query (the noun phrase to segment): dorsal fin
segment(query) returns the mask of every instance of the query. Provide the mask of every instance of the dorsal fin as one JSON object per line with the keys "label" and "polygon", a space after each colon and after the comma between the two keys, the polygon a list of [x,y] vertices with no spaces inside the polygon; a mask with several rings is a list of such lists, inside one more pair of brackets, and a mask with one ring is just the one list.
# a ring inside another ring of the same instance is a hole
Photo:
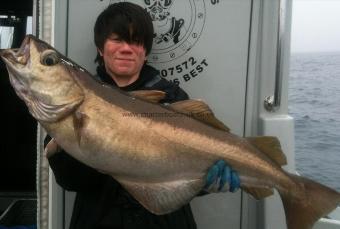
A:
{"label": "dorsal fin", "polygon": [[137,91],[133,91],[129,92],[130,95],[134,97],[154,103],[158,103],[163,99],[165,98],[166,94],[165,92],[158,90],[135,90]]}
{"label": "dorsal fin", "polygon": [[279,141],[276,137],[268,136],[261,136],[257,137],[247,137],[247,140],[263,153],[264,153],[275,162],[279,165],[282,166],[287,164],[287,160],[286,157],[282,151],[281,146]]}
{"label": "dorsal fin", "polygon": [[185,114],[190,115],[196,119],[199,120],[216,128],[222,130],[229,132],[229,128],[222,123],[221,121],[216,118],[214,114],[210,108],[207,104],[200,100],[185,100],[177,102],[168,105],[172,108],[177,112]]}

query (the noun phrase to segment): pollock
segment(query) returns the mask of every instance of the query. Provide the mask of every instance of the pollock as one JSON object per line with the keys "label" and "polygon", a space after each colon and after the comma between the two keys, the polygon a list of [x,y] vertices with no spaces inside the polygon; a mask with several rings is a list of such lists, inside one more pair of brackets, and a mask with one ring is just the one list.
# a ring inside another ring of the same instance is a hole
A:
{"label": "pollock", "polygon": [[244,138],[232,134],[224,124],[217,120],[207,105],[199,100],[180,101],[169,105],[164,105],[157,103],[165,96],[163,91],[136,91],[127,93],[99,81],[84,69],[61,54],[48,44],[28,34],[24,40],[20,48],[16,50],[1,50],[1,56],[7,66],[11,83],[17,94],[26,104],[32,116],[40,123],[55,142],[73,157],[103,173],[110,175],[124,186],[127,191],[147,209],[156,214],[164,214],[174,211],[190,201],[203,189],[208,168],[219,159],[225,160],[240,176],[242,189],[257,199],[262,199],[272,194],[275,188],[280,195],[285,209],[287,229],[309,229],[321,217],[326,215],[340,204],[340,194],[334,190],[308,179],[288,173],[280,167],[287,162],[281,150],[279,141],[274,137],[265,136]]}

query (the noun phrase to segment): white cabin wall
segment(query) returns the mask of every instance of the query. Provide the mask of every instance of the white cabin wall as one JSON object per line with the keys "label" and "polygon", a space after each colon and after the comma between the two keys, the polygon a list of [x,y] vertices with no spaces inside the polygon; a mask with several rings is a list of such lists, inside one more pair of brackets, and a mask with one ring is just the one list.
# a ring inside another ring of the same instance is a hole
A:
{"label": "white cabin wall", "polygon": [[[212,108],[220,119],[229,125],[233,132],[243,136],[244,128],[245,90],[247,72],[248,50],[251,4],[250,0],[233,1],[220,1],[220,5],[214,5],[209,1],[204,1],[205,22],[198,21],[196,26],[202,26],[201,36],[194,46],[184,55],[176,59],[151,64],[160,69],[166,69],[177,66],[193,57],[197,61],[207,60],[208,65],[200,75],[187,81],[180,78],[182,87],[189,93],[191,97],[204,99]],[[108,5],[109,1],[83,1],[71,0],[68,5],[68,33],[67,44],[68,56],[94,73],[95,64],[93,62],[95,55],[95,48],[92,41],[93,37],[92,32],[95,17]],[[241,192],[234,194],[221,194],[195,198],[192,202],[193,210],[199,228],[205,228],[209,225],[210,229],[228,228],[240,228],[241,208]],[[198,4],[203,1],[196,1],[197,10],[202,10],[203,6]],[[188,2],[177,2],[173,4],[187,6]],[[66,217],[70,211],[65,207]],[[151,61],[154,56],[152,51],[150,55]],[[167,60],[166,56],[156,55]],[[175,79],[173,77],[167,76],[169,80]],[[143,1],[133,1],[139,4]],[[78,14],[81,5],[81,15]],[[183,77],[179,73],[178,77]]]}
{"label": "white cabin wall", "polygon": [[[287,0],[285,5],[286,11],[284,29],[285,27],[283,46],[281,56],[282,83],[281,94],[281,104],[279,108],[272,112],[265,109],[264,105],[264,101],[267,96],[274,95],[275,85],[275,74],[278,48],[277,44],[279,9],[279,4],[280,0],[261,0],[260,26],[261,24],[257,49],[257,57],[255,66],[256,76],[256,90],[254,90],[255,106],[253,114],[257,115],[257,121],[250,123],[257,124],[257,128],[252,128],[253,131],[249,130],[250,133],[261,135],[277,136],[281,143],[282,148],[287,158],[288,165],[283,167],[294,174],[295,170],[294,143],[294,119],[288,115],[288,89],[289,69],[290,47],[291,15],[292,1]],[[263,229],[286,229],[285,216],[281,200],[277,192],[275,195],[264,200],[258,203],[257,210],[258,221],[257,222],[257,227]]]}
{"label": "white cabin wall", "polygon": [[[257,135],[258,129],[258,90],[259,82],[258,78],[259,74],[258,72],[259,56],[259,44],[261,40],[261,17],[263,9],[263,0],[253,0],[252,5],[251,26],[249,31],[250,35],[249,40],[249,52],[248,57],[247,76],[246,101],[245,107],[244,128],[244,136],[253,136]],[[258,201],[256,201],[250,196],[246,193],[242,192],[242,207],[241,229],[258,229],[257,225],[259,220],[262,216],[258,210]]]}
{"label": "white cabin wall", "polygon": [[[276,113],[268,113],[262,106],[264,97],[273,94],[276,51],[276,32],[278,12],[277,7],[278,0],[231,0],[221,1],[220,9],[207,8],[211,0],[204,0],[206,8],[209,12],[206,24],[212,23],[204,29],[211,32],[202,33],[200,38],[189,55],[193,56],[210,55],[209,60],[215,60],[212,54],[216,53],[217,61],[209,61],[209,67],[200,78],[186,82],[182,82],[181,86],[194,98],[204,98],[212,107],[218,117],[230,126],[233,132],[240,135],[275,134],[282,135],[282,131],[277,129],[280,118],[284,118],[284,125],[288,134],[293,134],[292,121],[287,114],[287,100],[283,99],[281,108]],[[57,0],[53,0],[54,24],[51,32],[54,46],[60,51],[94,73],[94,65],[95,50],[92,32],[95,16],[109,4],[110,0]],[[194,212],[200,228],[220,229],[218,228],[249,229],[279,228],[278,223],[272,228],[271,214],[271,200],[259,205],[246,194],[239,192],[235,194],[218,194],[196,199],[192,203]],[[51,176],[50,228],[68,228],[73,204],[74,194],[62,190]],[[204,48],[216,45],[216,40],[209,41],[208,33],[210,33],[217,37],[226,46],[204,50]],[[290,152],[293,145],[293,140],[289,136],[283,143],[283,147]],[[214,74],[212,65],[216,62],[221,62],[222,66],[217,66],[216,69],[220,69],[218,73]],[[223,16],[227,19],[220,24],[212,22]],[[285,94],[288,82],[285,78],[283,85],[283,90]],[[171,62],[170,66],[176,66],[176,60]],[[268,217],[263,217],[263,212],[269,213]],[[288,12],[292,0],[288,0]],[[287,27],[291,21],[286,21]],[[288,51],[290,44],[286,44]],[[291,162],[293,157],[289,156]]]}

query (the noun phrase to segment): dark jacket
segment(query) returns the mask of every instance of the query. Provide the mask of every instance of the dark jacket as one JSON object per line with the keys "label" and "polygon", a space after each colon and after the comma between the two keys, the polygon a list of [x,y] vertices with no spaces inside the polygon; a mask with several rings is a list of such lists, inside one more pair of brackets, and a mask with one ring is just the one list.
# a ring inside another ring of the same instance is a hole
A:
{"label": "dark jacket", "polygon": [[[63,151],[50,157],[49,162],[58,184],[67,190],[73,191],[77,192],[70,228],[73,229],[155,229],[195,229],[196,225],[189,204],[176,211],[166,215],[158,216],[149,212],[134,199],[128,192],[123,189],[121,185],[110,176],[98,172],[74,159]],[[182,89],[159,76],[158,71],[147,65],[142,68],[141,74],[138,80],[129,86],[120,89],[127,91],[146,89],[153,89],[165,91],[166,95],[165,99],[160,102],[167,103],[188,99],[188,96]],[[111,85],[115,85],[114,81],[107,74],[103,68],[97,67],[97,73],[100,80]]]}

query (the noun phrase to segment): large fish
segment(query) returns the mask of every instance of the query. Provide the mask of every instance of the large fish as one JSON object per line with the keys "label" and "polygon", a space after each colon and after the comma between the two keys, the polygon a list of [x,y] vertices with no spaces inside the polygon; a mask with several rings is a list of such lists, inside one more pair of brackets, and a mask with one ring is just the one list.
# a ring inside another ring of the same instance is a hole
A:
{"label": "large fish", "polygon": [[284,205],[288,229],[308,229],[321,217],[333,210],[340,202],[340,193],[308,179],[287,173],[280,168],[286,161],[280,149],[278,141],[273,137],[242,138],[231,134],[225,126],[215,118],[207,105],[200,101],[194,100],[183,101],[168,105],[160,105],[149,100],[159,101],[165,93],[154,91],[142,91],[126,93],[99,82],[85,70],[62,55],[48,44],[29,35],[25,38],[19,50],[2,50],[1,56],[7,66],[11,83],[19,97],[23,99],[33,117],[38,120],[55,142],[76,159],[102,172],[110,175],[118,181],[146,208],[156,214],[164,214],[175,210],[187,203],[201,191],[205,183],[205,176],[209,167],[217,160],[222,159],[231,165],[240,175],[242,189],[259,199],[263,198],[271,194],[274,188],[278,190]]}

